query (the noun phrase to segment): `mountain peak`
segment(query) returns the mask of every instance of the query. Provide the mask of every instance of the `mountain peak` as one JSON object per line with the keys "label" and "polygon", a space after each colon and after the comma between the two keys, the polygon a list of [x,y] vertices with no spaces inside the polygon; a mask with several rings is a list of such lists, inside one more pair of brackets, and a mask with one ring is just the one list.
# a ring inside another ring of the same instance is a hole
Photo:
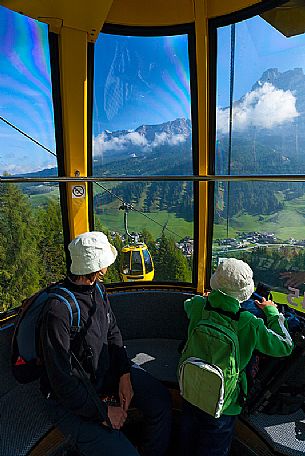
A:
{"label": "mountain peak", "polygon": [[291,91],[298,90],[300,86],[305,84],[305,76],[302,68],[295,68],[284,72],[280,72],[278,68],[270,68],[264,71],[260,79],[252,86],[252,90],[255,90],[262,86],[265,83],[270,83],[275,87],[284,91],[291,90]]}
{"label": "mountain peak", "polygon": [[177,118],[177,119],[160,124],[154,125],[142,125],[138,127],[135,131],[141,135],[145,136],[148,141],[154,141],[156,135],[163,133],[170,135],[177,135],[181,134],[187,137],[191,135],[191,122],[189,119],[181,118]]}

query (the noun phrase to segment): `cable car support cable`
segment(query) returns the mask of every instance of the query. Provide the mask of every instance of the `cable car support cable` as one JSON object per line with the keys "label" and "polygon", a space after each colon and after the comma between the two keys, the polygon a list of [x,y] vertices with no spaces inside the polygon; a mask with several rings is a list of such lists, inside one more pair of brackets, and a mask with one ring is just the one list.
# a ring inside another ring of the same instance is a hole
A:
{"label": "cable car support cable", "polygon": [[[57,155],[49,149],[27,134],[10,122],[1,116],[0,115],[0,120],[2,121],[11,127],[30,140],[54,156],[57,157]],[[164,232],[164,225],[161,224],[145,214],[145,213],[135,208],[131,205],[130,204],[130,209],[141,214],[148,219],[153,222],[160,226],[163,230]],[[124,204],[122,205],[127,204],[124,200],[102,185],[97,182],[95,182],[95,184],[104,189],[105,192],[107,192],[119,200]],[[178,234],[167,228],[165,228],[166,230],[180,239],[182,237],[178,235]]]}
{"label": "cable car support cable", "polygon": [[8,125],[33,142],[45,150],[49,153],[56,157],[57,157],[57,155],[49,149],[43,145],[27,134],[20,129],[15,126],[15,125],[11,123],[1,116],[0,115],[0,120],[1,120]]}
{"label": "cable car support cable", "polygon": [[[231,165],[232,143],[232,136],[233,114],[233,107],[234,85],[234,77],[235,55],[235,24],[231,24],[231,47],[230,70],[230,96],[229,119],[229,131],[228,154],[228,176],[231,172]],[[230,187],[230,181],[228,181],[227,190],[227,220],[226,226],[227,238],[229,238],[229,221]]]}
{"label": "cable car support cable", "polygon": [[[145,213],[137,209],[132,205],[130,205],[130,209],[141,214],[145,217],[151,221],[155,223],[162,228],[162,232],[164,232],[164,230],[166,230],[170,233],[174,235],[179,239],[181,239],[181,236],[166,227],[166,226],[168,222],[168,219],[165,225],[160,223],[156,221]],[[107,192],[119,200],[123,203],[123,205],[127,204],[122,198],[116,195],[110,190],[106,188],[101,184],[97,182],[95,182],[95,184],[102,188]]]}

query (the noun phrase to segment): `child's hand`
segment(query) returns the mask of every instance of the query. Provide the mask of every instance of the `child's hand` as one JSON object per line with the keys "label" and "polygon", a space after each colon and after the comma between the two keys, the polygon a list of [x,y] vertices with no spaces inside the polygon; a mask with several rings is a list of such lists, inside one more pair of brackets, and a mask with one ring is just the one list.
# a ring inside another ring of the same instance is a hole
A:
{"label": "child's hand", "polygon": [[271,300],[267,300],[263,297],[262,296],[262,300],[261,302],[257,300],[255,300],[256,305],[261,309],[265,308],[267,306],[272,306],[277,308],[277,305],[272,301]]}

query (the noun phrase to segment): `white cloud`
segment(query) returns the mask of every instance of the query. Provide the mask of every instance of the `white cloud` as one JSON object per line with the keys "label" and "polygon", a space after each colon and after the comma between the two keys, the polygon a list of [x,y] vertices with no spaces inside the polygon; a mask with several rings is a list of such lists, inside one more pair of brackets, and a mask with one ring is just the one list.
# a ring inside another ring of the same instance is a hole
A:
{"label": "white cloud", "polygon": [[166,143],[168,140],[168,134],[166,132],[162,132],[160,133],[156,133],[155,136],[154,141],[151,143],[152,147],[155,147],[166,144]]}
{"label": "white cloud", "polygon": [[151,147],[155,147],[168,144],[169,145],[177,145],[180,143],[185,141],[187,137],[185,134],[177,134],[173,135],[165,132],[160,132],[162,133],[156,133],[155,136],[154,140],[151,144]]}
{"label": "white cloud", "polygon": [[169,140],[169,144],[172,145],[176,145],[185,141],[189,135],[181,134],[175,134],[177,135],[173,135]]}
{"label": "white cloud", "polygon": [[123,150],[128,147],[131,146],[141,147],[143,149],[149,149],[154,148],[161,145],[176,145],[183,142],[187,139],[188,135],[182,134],[172,134],[164,132],[158,133],[155,134],[153,141],[149,142],[148,141],[145,136],[135,131],[131,131],[119,137],[113,137],[109,138],[105,132],[103,132],[95,138],[93,143],[95,154],[100,155],[109,150]]}
{"label": "white cloud", "polygon": [[[269,129],[284,123],[290,122],[299,115],[296,109],[296,98],[290,90],[285,91],[274,87],[271,83],[265,83],[253,91],[247,93],[239,103],[233,106],[233,130],[239,131],[252,126]],[[229,129],[229,108],[223,109],[217,107],[217,130],[223,133],[228,133]]]}
{"label": "white cloud", "polygon": [[6,172],[12,175],[21,174],[31,173],[47,169],[51,169],[56,167],[56,163],[48,163],[44,162],[39,165],[41,166],[34,166],[30,163],[27,161],[28,162],[24,162],[16,164],[9,163],[5,164],[0,163],[0,174],[2,175]]}
{"label": "white cloud", "polygon": [[30,166],[21,165],[11,164],[5,164],[7,165],[3,165],[2,174],[3,174],[6,172],[13,175],[16,174],[22,174],[36,171]]}
{"label": "white cloud", "polygon": [[147,141],[145,137],[137,132],[131,132],[126,135],[126,139],[132,144],[138,146],[144,147],[147,145]]}
{"label": "white cloud", "polygon": [[128,146],[132,145],[140,147],[147,147],[147,141],[145,137],[136,132],[133,131],[119,137],[113,137],[109,138],[105,132],[103,132],[94,139],[94,149],[97,154],[101,154],[106,151],[111,150],[122,150]]}

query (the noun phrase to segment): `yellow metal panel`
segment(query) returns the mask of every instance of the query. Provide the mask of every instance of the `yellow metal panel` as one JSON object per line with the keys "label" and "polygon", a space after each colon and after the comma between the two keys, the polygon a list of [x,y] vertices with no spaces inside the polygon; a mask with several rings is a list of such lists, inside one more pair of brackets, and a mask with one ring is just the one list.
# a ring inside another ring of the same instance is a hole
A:
{"label": "yellow metal panel", "polygon": [[[167,0],[167,3],[162,0],[85,0],[76,0],[72,1],[62,0],[0,0],[0,4],[13,10],[42,21],[54,25],[54,20],[61,21],[63,26],[85,31],[88,33],[90,38],[95,41],[108,13],[107,22],[128,25],[140,26],[159,25],[170,25],[193,22],[194,20],[194,8],[192,0]],[[220,0],[206,0],[208,17],[213,17],[231,13],[260,2],[253,0],[232,0],[228,1]],[[200,0],[203,5],[204,0]]]}
{"label": "yellow metal panel", "polygon": [[[101,29],[113,0],[74,0],[73,1],[62,0],[0,0],[0,4],[21,13],[51,25],[53,31],[58,32],[57,27],[61,22],[63,27],[73,28],[84,31],[88,34],[90,40],[95,41]],[[55,24],[54,20],[57,20],[58,24]]]}
{"label": "yellow metal panel", "polygon": [[164,0],[114,0],[108,15],[106,22],[110,23],[133,26],[162,26],[189,23],[194,21],[194,9],[192,0],[167,0],[165,3]]}
{"label": "yellow metal panel", "polygon": [[[63,127],[65,159],[65,169],[66,175],[70,177],[79,176],[87,176],[87,60],[87,34],[85,32],[63,27],[60,34],[59,40],[61,78],[62,107],[63,111]],[[68,214],[71,236],[72,239],[79,234],[88,230],[89,226],[88,219],[88,212],[87,189],[84,183],[79,188],[75,187],[76,183],[67,185]]]}
{"label": "yellow metal panel", "polygon": [[220,16],[232,13],[248,7],[257,4],[261,3],[261,1],[249,0],[232,0],[228,1],[220,0],[207,0],[207,14],[208,18]]}
{"label": "yellow metal panel", "polygon": [[[206,175],[208,171],[208,143],[209,133],[208,114],[209,110],[208,103],[208,32],[206,10],[206,4],[201,0],[194,0],[195,8],[196,51],[197,67],[198,97],[199,157],[199,175]],[[207,182],[199,182],[199,228],[198,251],[198,283],[197,292],[203,292],[206,286],[205,282],[206,264],[208,217],[208,186]]]}
{"label": "yellow metal panel", "polygon": [[64,141],[66,175],[71,177],[75,176],[86,176],[87,170],[87,69],[87,37],[85,32],[69,29],[63,27],[59,36],[60,50],[61,86],[63,115]]}
{"label": "yellow metal panel", "polygon": [[[76,183],[67,183],[67,197],[68,211],[70,234],[71,240],[75,238],[79,234],[89,231],[88,210],[88,201],[87,192],[88,188],[87,184],[83,183],[80,186]],[[79,196],[79,190],[76,194],[75,188],[84,188],[85,190],[84,196],[78,197],[80,196],[75,197],[75,194]]]}

